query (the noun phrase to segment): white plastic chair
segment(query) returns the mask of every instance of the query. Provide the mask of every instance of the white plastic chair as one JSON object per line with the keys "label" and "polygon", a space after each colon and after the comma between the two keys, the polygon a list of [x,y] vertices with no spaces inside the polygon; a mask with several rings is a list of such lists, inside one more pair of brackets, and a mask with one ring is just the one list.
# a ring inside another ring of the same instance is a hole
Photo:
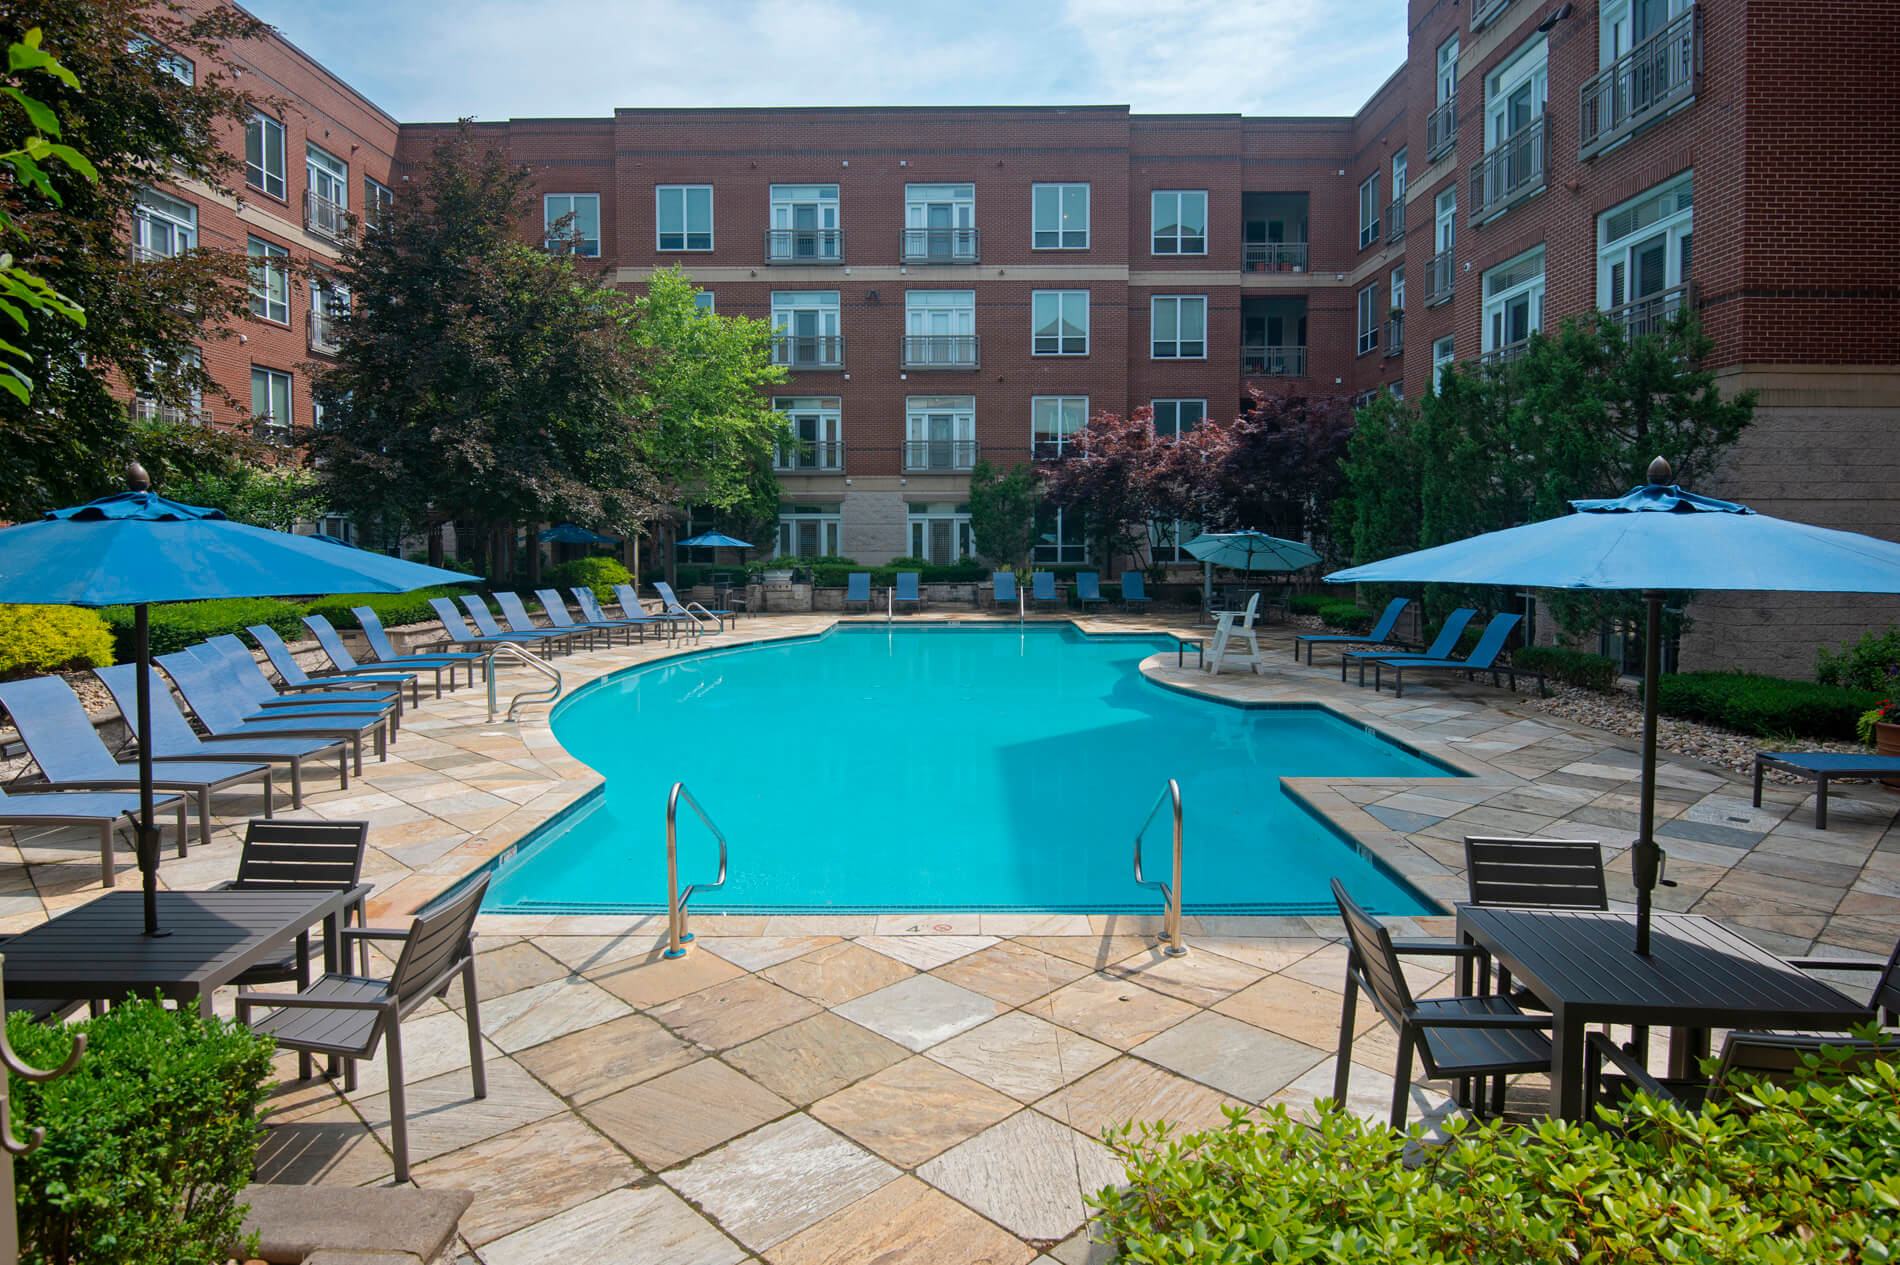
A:
{"label": "white plastic chair", "polygon": [[1207,656],[1204,670],[1211,674],[1219,674],[1233,639],[1245,639],[1247,652],[1233,654],[1237,662],[1250,665],[1257,675],[1262,669],[1264,661],[1254,626],[1261,595],[1255,591],[1243,612],[1226,611],[1216,612],[1217,624],[1212,652]]}

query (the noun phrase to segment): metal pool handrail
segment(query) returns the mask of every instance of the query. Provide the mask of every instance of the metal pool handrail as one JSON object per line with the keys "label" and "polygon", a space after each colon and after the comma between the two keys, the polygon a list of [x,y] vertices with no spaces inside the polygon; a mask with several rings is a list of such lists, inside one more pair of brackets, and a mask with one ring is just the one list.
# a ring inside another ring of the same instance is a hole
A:
{"label": "metal pool handrail", "polygon": [[[702,888],[713,889],[723,886],[727,875],[727,839],[681,782],[675,782],[669,792],[666,814],[666,852],[669,907],[669,946],[663,953],[663,958],[676,959],[686,955],[685,945],[693,940],[693,934],[687,930],[688,905],[694,893]],[[681,890],[678,883],[677,840],[678,806],[682,799],[717,840],[719,861],[716,880],[708,884],[692,884]]]}
{"label": "metal pool handrail", "polygon": [[[1164,930],[1161,938],[1168,956],[1183,956],[1189,951],[1182,938],[1181,925],[1181,898],[1183,835],[1183,812],[1180,788],[1176,779],[1169,779],[1146,816],[1134,839],[1134,879],[1139,885],[1160,890],[1164,899]],[[1146,832],[1164,803],[1171,803],[1173,832],[1171,883],[1145,879],[1142,867],[1142,846]]]}
{"label": "metal pool handrail", "polygon": [[559,698],[562,690],[562,677],[560,671],[547,661],[513,642],[497,642],[489,649],[484,660],[488,697],[488,719],[491,724],[495,722],[497,707],[495,660],[497,655],[503,653],[549,679],[550,684],[545,687],[518,693],[510,700],[506,714],[507,720],[514,721],[521,704],[535,702],[551,702]]}

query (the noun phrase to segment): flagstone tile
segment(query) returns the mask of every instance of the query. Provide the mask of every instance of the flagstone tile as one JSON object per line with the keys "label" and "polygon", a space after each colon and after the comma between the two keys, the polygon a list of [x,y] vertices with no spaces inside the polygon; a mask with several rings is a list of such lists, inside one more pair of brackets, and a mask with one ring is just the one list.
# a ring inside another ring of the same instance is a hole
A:
{"label": "flagstone tile", "polygon": [[[1285,974],[1268,976],[1246,989],[1216,1003],[1211,1009],[1263,1029],[1322,1049],[1333,1048],[1339,1039],[1342,994]],[[1363,1031],[1380,1021],[1375,1008],[1363,1003],[1358,1009],[1355,1031]]]}
{"label": "flagstone tile", "polygon": [[484,998],[480,1007],[481,1027],[504,1051],[517,1052],[634,1012],[631,1007],[587,980],[563,974],[560,978],[489,1001]]}
{"label": "flagstone tile", "polygon": [[1217,1128],[1225,1122],[1224,1107],[1248,1108],[1250,1104],[1136,1058],[1125,1055],[1036,1103],[1035,1108],[1092,1137],[1099,1137],[1105,1129],[1134,1122],[1165,1121],[1178,1126],[1176,1132]]}
{"label": "flagstone tile", "polygon": [[771,1248],[878,1190],[900,1175],[889,1164],[802,1114],[762,1128],[661,1177],[666,1183],[709,1213],[723,1229],[756,1252]]}
{"label": "flagstone tile", "polygon": [[[536,945],[574,971],[597,979],[611,968],[634,960],[659,962],[658,952],[665,947],[664,924],[662,919],[660,935],[627,934],[623,935],[544,934],[533,937]],[[572,919],[560,919],[560,925],[569,925]],[[695,953],[681,961],[690,961],[699,955]],[[629,998],[636,1006],[643,1003]],[[663,965],[680,965],[675,962]]]}
{"label": "flagstone tile", "polygon": [[646,1016],[629,1014],[520,1052],[516,1061],[559,1094],[577,1103],[586,1103],[692,1063],[703,1057],[701,1051]]}
{"label": "flagstone tile", "polygon": [[713,1052],[736,1046],[820,1012],[817,1005],[757,976],[742,976],[651,1008],[647,1013],[680,1036]]}
{"label": "flagstone tile", "polygon": [[1205,1012],[1192,1017],[1134,1048],[1132,1053],[1249,1102],[1259,1102],[1316,1065],[1326,1054],[1322,1049],[1267,1032],[1229,1016]]}
{"label": "flagstone tile", "polygon": [[915,968],[886,955],[849,941],[834,944],[761,971],[759,976],[826,1006],[834,1006],[879,989],[915,974]]}
{"label": "flagstone tile", "polygon": [[661,1169],[708,1150],[791,1110],[791,1104],[714,1059],[705,1059],[581,1107],[579,1114],[649,1167]]}
{"label": "flagstone tile", "polygon": [[1134,983],[1094,972],[1025,1007],[1027,1011],[1117,1048],[1128,1049],[1170,1028],[1196,1012],[1192,1006]]}
{"label": "flagstone tile", "polygon": [[[1345,1106],[1350,1113],[1370,1123],[1383,1124],[1390,1120],[1396,1065],[1388,1061],[1383,1071],[1360,1065],[1355,1058],[1351,1069]],[[1316,1100],[1334,1098],[1336,1063],[1330,1057],[1267,1098],[1264,1106],[1284,1106],[1296,1119],[1309,1120],[1317,1119]],[[1428,1122],[1456,1109],[1447,1083],[1418,1080],[1408,1088],[1408,1122]]]}
{"label": "flagstone tile", "polygon": [[[475,1099],[468,1070],[458,1070],[407,1085],[407,1112],[410,1161],[414,1165],[563,1111],[563,1103],[513,1062],[504,1058],[486,1061],[487,1097]],[[362,1101],[357,1108],[383,1141],[388,1142],[389,1106],[387,1094],[380,1094]]]}
{"label": "flagstone tile", "polygon": [[931,1048],[929,1057],[1023,1102],[1032,1102],[1116,1057],[1115,1050],[1081,1035],[1021,1011],[1013,1011]]}
{"label": "flagstone tile", "polygon": [[857,943],[923,971],[928,971],[998,943],[997,937],[988,935],[919,935],[884,935],[860,938]]}
{"label": "flagstone tile", "polygon": [[927,1057],[914,1056],[812,1105],[811,1114],[900,1167],[910,1169],[1010,1115],[1019,1105],[1007,1097]]}
{"label": "flagstone tile", "polygon": [[1037,949],[1082,965],[1093,971],[1126,959],[1154,943],[1150,938],[1136,935],[1089,936],[1027,936],[1016,938],[1015,943],[1025,947]]}
{"label": "flagstone tile", "polygon": [[858,1265],[868,1261],[881,1265],[942,1265],[953,1260],[961,1265],[1021,1265],[1035,1256],[1033,1249],[914,1177],[902,1176],[767,1252],[771,1265]]}
{"label": "flagstone tile", "polygon": [[656,1184],[607,1193],[486,1245],[480,1252],[484,1265],[629,1265],[633,1262],[663,1262],[667,1265],[738,1265],[748,1254],[665,1186]]}
{"label": "flagstone tile", "polygon": [[1122,979],[1135,981],[1153,990],[1196,1005],[1208,1005],[1252,983],[1263,975],[1261,969],[1219,955],[1190,953],[1180,956],[1170,956],[1159,946],[1108,967],[1104,973]]}
{"label": "flagstone tile", "polygon": [[617,1148],[570,1113],[563,1113],[424,1163],[413,1170],[416,1186],[469,1191],[475,1200],[458,1224],[459,1235],[476,1247],[628,1184],[640,1177],[642,1171]]}
{"label": "flagstone tile", "polygon": [[[477,993],[485,1011],[491,1000],[564,977],[569,973],[568,967],[533,944],[520,941],[490,948],[485,937],[477,941],[478,952],[476,956]],[[460,989],[453,989],[450,998],[451,1005],[461,1005]]]}
{"label": "flagstone tile", "polygon": [[1123,1172],[1101,1144],[1037,1112],[1022,1111],[930,1161],[918,1169],[918,1175],[962,1203],[1025,1239],[1058,1240],[1073,1232],[1088,1217],[1084,1196],[1122,1180]]}
{"label": "flagstone tile", "polygon": [[911,1056],[903,1046],[833,1013],[820,1013],[727,1051],[725,1061],[798,1106],[809,1104]]}
{"label": "flagstone tile", "polygon": [[835,1007],[837,1013],[912,1050],[921,1051],[996,1016],[1004,1007],[994,1000],[931,975],[913,976]]}
{"label": "flagstone tile", "polygon": [[[413,1014],[403,1021],[401,1037],[405,1079],[411,1083],[469,1066],[470,1056],[467,1021],[462,1014],[443,1008],[430,1013]],[[387,1052],[380,1048],[375,1058],[357,1060],[357,1087],[348,1097],[358,1101],[387,1089]],[[485,1060],[490,1061],[501,1056],[491,1042],[483,1041]],[[334,1085],[340,1089],[342,1081],[339,1076]]]}
{"label": "flagstone tile", "polygon": [[764,937],[760,936],[702,936],[698,943],[701,950],[714,954],[746,971],[758,971],[839,942],[835,936]]}
{"label": "flagstone tile", "polygon": [[1088,973],[1088,966],[1016,942],[1004,941],[936,968],[931,974],[1011,1006],[1024,1004]]}
{"label": "flagstone tile", "polygon": [[350,1107],[339,1102],[329,1108],[266,1127],[255,1155],[254,1180],[263,1183],[309,1185],[359,1185],[388,1180],[393,1174],[393,1160],[380,1139]]}

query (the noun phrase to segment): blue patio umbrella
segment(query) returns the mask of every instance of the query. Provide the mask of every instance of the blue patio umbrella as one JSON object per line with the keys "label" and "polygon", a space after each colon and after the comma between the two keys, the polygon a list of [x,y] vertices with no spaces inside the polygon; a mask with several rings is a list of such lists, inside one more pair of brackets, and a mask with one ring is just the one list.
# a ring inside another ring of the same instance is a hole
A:
{"label": "blue patio umbrella", "polygon": [[621,544],[620,538],[603,534],[571,523],[563,523],[538,533],[538,540],[543,543],[584,544]]}
{"label": "blue patio umbrella", "polygon": [[132,605],[134,616],[141,811],[137,827],[139,864],[143,875],[146,933],[160,934],[156,914],[157,829],[154,825],[150,732],[149,603],[240,597],[367,592],[397,593],[433,585],[469,583],[469,576],[354,548],[340,548],[325,539],[278,532],[229,521],[220,510],[176,503],[149,491],[146,473],[136,465],[127,469],[131,490],[75,507],[48,511],[41,520],[0,529],[0,603],[100,607]]}
{"label": "blue patio umbrella", "polygon": [[1691,494],[1670,483],[1671,469],[1660,457],[1649,469],[1650,484],[1614,499],[1573,501],[1570,515],[1516,527],[1339,571],[1324,578],[1335,583],[1442,583],[1584,590],[1641,590],[1647,603],[1640,826],[1631,861],[1638,898],[1637,952],[1648,953],[1651,893],[1659,875],[1662,855],[1653,835],[1662,603],[1665,590],[1900,593],[1900,543],[1761,515],[1744,506]]}
{"label": "blue patio umbrella", "polygon": [[716,531],[708,531],[694,537],[678,542],[679,547],[712,548],[734,548],[744,550],[752,548],[750,544]]}
{"label": "blue patio umbrella", "polygon": [[1204,609],[1211,606],[1211,574],[1213,566],[1223,566],[1251,573],[1254,569],[1283,572],[1296,570],[1320,562],[1318,553],[1303,543],[1274,537],[1252,530],[1227,533],[1203,533],[1183,546],[1191,555],[1204,562]]}

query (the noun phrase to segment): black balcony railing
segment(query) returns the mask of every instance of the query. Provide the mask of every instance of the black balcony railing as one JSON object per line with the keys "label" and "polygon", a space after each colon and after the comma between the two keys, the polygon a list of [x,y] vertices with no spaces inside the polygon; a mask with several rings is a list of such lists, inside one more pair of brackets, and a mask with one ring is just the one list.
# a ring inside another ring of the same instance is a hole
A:
{"label": "black balcony railing", "polygon": [[922,440],[906,442],[904,446],[904,470],[909,471],[965,471],[972,468],[978,455],[978,444],[972,440]]}
{"label": "black balcony railing", "polygon": [[1401,355],[1404,347],[1404,334],[1405,320],[1403,312],[1395,311],[1389,315],[1386,324],[1384,355],[1389,358]]}
{"label": "black balcony railing", "polygon": [[1548,114],[1537,117],[1527,126],[1489,151],[1470,168],[1470,219],[1473,224],[1483,223],[1545,188],[1548,165]]}
{"label": "black balcony railing", "polygon": [[1626,338],[1631,340],[1646,335],[1659,333],[1664,325],[1682,309],[1694,306],[1693,283],[1684,283],[1603,311],[1603,319],[1621,326]]}
{"label": "black balcony railing", "polygon": [[1527,337],[1482,353],[1480,359],[1481,364],[1498,364],[1507,363],[1523,356],[1528,352],[1531,338]]}
{"label": "black balcony railing", "polygon": [[307,230],[335,241],[347,241],[354,233],[354,220],[346,208],[339,204],[307,191],[303,194],[304,222]]}
{"label": "black balcony railing", "polygon": [[1441,103],[1429,114],[1426,122],[1427,144],[1427,162],[1434,161],[1455,146],[1457,134],[1457,99],[1455,94]]}
{"label": "black balcony railing", "polygon": [[1701,65],[1701,7],[1693,5],[1650,38],[1582,85],[1580,91],[1579,158],[1589,160],[1695,96]]}
{"label": "black balcony railing", "polygon": [[1474,31],[1480,29],[1489,23],[1510,4],[1512,0],[1473,0],[1470,11],[1470,26]]}
{"label": "black balcony railing", "polygon": [[314,352],[334,355],[340,350],[341,338],[337,314],[314,310],[308,314],[307,341],[309,349]]}
{"label": "black balcony railing", "polygon": [[974,335],[918,335],[903,338],[902,365],[907,369],[975,370],[979,365],[979,338]]}
{"label": "black balcony railing", "polygon": [[900,261],[909,264],[971,264],[979,260],[979,230],[973,227],[958,228],[909,228],[900,230]]}
{"label": "black balcony railing", "polygon": [[843,367],[844,341],[841,336],[819,336],[780,334],[774,338],[774,363],[796,369],[839,369]]}
{"label": "black balcony railing", "polygon": [[1403,237],[1406,231],[1406,207],[1402,194],[1388,205],[1385,217],[1386,239],[1388,243],[1397,241]]}
{"label": "black balcony railing", "polygon": [[1253,345],[1242,347],[1243,374],[1253,376],[1282,377],[1305,377],[1307,349],[1304,345]]}
{"label": "black balcony railing", "polygon": [[1308,242],[1248,242],[1243,244],[1243,270],[1250,272],[1273,272],[1304,273],[1308,266]]}
{"label": "black balcony railing", "polygon": [[841,471],[844,467],[845,448],[842,441],[800,441],[794,444],[783,445],[776,452],[774,466],[777,470],[791,472]]}
{"label": "black balcony railing", "polygon": [[842,262],[842,229],[776,229],[765,232],[765,262],[770,265],[833,264]]}
{"label": "black balcony railing", "polygon": [[1452,299],[1455,282],[1455,250],[1449,247],[1443,251],[1431,257],[1427,265],[1427,306],[1434,306]]}

